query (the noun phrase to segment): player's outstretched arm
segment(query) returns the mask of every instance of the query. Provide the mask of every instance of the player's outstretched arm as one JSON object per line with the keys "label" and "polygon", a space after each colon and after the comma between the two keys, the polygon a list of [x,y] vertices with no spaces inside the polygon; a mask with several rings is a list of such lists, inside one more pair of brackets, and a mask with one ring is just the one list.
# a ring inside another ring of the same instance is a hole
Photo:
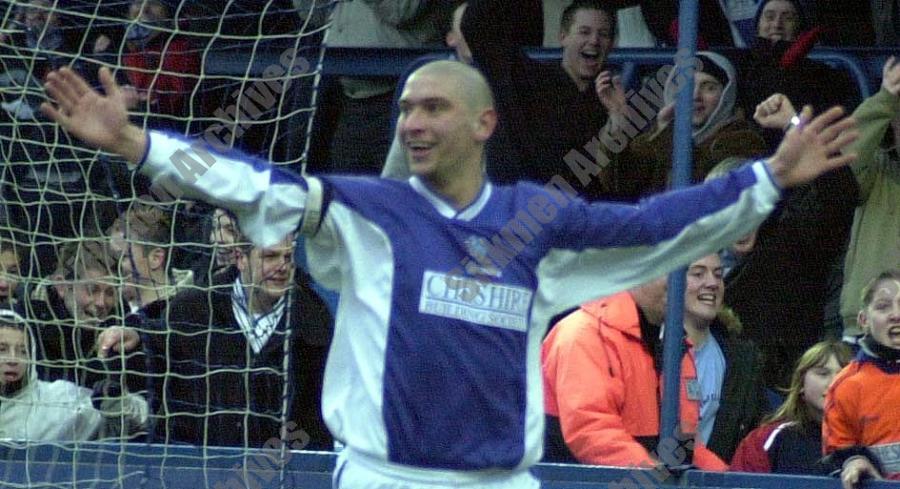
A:
{"label": "player's outstretched arm", "polygon": [[129,122],[126,101],[126,95],[117,84],[107,67],[100,68],[99,77],[107,95],[102,95],[92,88],[78,73],[66,67],[48,73],[44,86],[47,92],[56,104],[42,103],[41,109],[45,115],[55,121],[68,132],[90,145],[111,153],[120,155],[133,163],[138,163],[144,154],[147,144],[147,137],[141,129]]}
{"label": "player's outstretched arm", "polygon": [[787,132],[775,154],[769,161],[769,167],[776,183],[784,189],[805,183],[830,170],[846,165],[855,160],[856,156],[853,152],[845,154],[840,152],[858,138],[855,119],[851,117],[844,117],[844,110],[839,107],[834,107],[813,119],[811,107],[806,106],[801,113],[799,124]]}

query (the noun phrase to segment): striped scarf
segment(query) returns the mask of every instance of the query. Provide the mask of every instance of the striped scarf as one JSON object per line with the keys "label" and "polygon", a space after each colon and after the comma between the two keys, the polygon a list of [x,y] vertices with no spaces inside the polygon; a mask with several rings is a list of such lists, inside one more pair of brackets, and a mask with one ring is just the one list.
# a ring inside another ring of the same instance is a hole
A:
{"label": "striped scarf", "polygon": [[270,311],[260,314],[251,314],[249,310],[249,303],[239,276],[235,281],[232,288],[232,308],[234,315],[254,353],[259,354],[276,328],[284,314],[286,294],[282,296]]}

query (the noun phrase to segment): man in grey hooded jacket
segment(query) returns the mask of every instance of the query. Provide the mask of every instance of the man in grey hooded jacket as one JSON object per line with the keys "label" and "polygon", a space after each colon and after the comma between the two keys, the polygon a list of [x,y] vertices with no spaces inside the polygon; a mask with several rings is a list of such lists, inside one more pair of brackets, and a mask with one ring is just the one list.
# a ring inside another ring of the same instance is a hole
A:
{"label": "man in grey hooded jacket", "polygon": [[[740,110],[735,108],[737,93],[737,79],[735,69],[727,59],[720,55],[710,52],[698,52],[697,70],[694,75],[693,112],[692,116],[694,145],[692,178],[694,182],[701,181],[717,163],[728,157],[754,158],[767,153],[765,141]],[[664,91],[665,106],[659,113],[655,128],[634,138],[622,152],[612,157],[612,163],[608,170],[608,182],[610,195],[617,200],[633,201],[647,195],[663,191],[667,186],[672,159],[672,148],[674,103],[677,91],[674,69],[669,74]],[[611,120],[624,120],[624,115],[610,113]],[[620,131],[616,137],[620,141],[627,136]]]}

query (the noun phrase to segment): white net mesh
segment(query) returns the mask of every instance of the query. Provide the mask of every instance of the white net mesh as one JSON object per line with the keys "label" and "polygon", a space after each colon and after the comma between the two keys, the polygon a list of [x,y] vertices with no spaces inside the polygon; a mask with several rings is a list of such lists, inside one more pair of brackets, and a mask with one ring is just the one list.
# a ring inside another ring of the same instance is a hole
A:
{"label": "white net mesh", "polygon": [[[33,0],[0,2],[0,192],[0,298],[26,321],[0,318],[0,358],[9,359],[19,344],[27,350],[3,365],[25,365],[20,372],[0,368],[0,444],[9,459],[33,460],[43,442],[65,447],[51,456],[63,467],[89,452],[97,459],[93,469],[63,470],[62,477],[28,462],[22,474],[8,464],[3,480],[13,487],[71,487],[87,483],[133,487],[155,470],[163,481],[167,463],[193,459],[243,473],[224,487],[245,487],[248,461],[256,448],[267,448],[283,459],[286,448],[323,448],[332,444],[319,423],[318,393],[328,336],[328,312],[300,278],[273,271],[273,259],[289,263],[280,270],[291,270],[289,242],[280,249],[262,251],[241,245],[231,217],[204,204],[179,200],[178,194],[129,172],[119,158],[83,147],[40,113],[40,104],[47,99],[40,82],[49,71],[68,65],[98,88],[97,70],[105,65],[128,92],[133,123],[198,139],[222,152],[233,148],[301,172],[305,165],[322,53],[320,42],[333,1],[308,2],[309,9],[299,13],[290,0],[134,0]],[[130,354],[100,361],[97,338],[110,328],[123,326],[141,342]],[[122,461],[133,453],[158,469],[136,472]],[[203,476],[202,487],[212,487],[222,480]],[[272,287],[273,273],[279,281],[305,285]],[[84,442],[130,442],[101,448]],[[283,475],[267,478],[267,484],[286,483]],[[284,464],[268,463],[263,468],[277,472]],[[148,452],[147,444],[165,444]],[[243,268],[228,268],[243,259]]]}

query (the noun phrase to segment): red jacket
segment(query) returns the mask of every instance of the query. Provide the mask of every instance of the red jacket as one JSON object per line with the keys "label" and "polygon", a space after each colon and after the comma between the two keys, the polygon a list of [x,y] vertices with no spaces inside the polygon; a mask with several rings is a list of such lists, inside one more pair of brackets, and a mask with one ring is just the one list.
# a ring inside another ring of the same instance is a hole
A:
{"label": "red jacket", "polygon": [[[566,444],[577,459],[583,463],[618,466],[638,466],[654,464],[653,458],[635,437],[659,437],[660,380],[654,367],[653,358],[643,347],[637,306],[630,293],[624,292],[586,304],[557,324],[544,341],[542,351],[542,364],[545,392],[545,413],[558,417]],[[681,403],[680,408],[682,433],[696,433],[699,415],[699,400],[688,400],[686,383],[697,378],[692,354],[686,354],[682,363]],[[715,455],[697,442],[694,451],[694,464],[705,470],[724,470],[726,465]]]}
{"label": "red jacket", "polygon": [[185,38],[175,37],[170,40],[163,35],[154,40],[150,45],[140,51],[130,50],[124,55],[123,63],[127,70],[128,82],[137,89],[148,93],[154,111],[161,114],[178,115],[185,115],[190,96],[198,80],[200,61],[199,55]]}

